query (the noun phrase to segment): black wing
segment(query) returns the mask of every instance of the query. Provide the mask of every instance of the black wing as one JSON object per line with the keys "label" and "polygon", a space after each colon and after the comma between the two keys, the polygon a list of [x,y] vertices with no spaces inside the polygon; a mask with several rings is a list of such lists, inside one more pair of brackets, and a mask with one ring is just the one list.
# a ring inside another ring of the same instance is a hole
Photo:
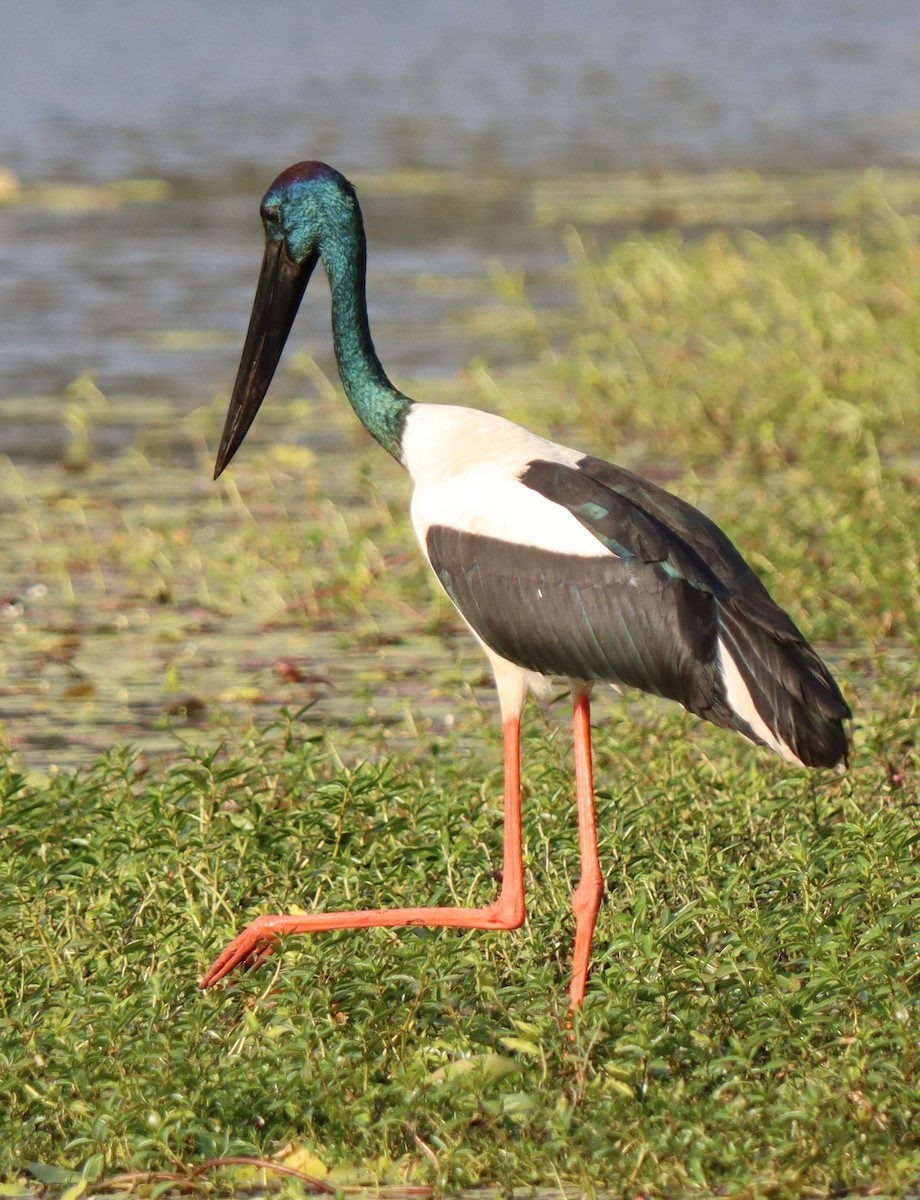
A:
{"label": "black wing", "polygon": [[[846,759],[847,744],[842,722],[852,714],[829,671],[786,612],[778,606],[728,537],[711,520],[683,500],[613,464],[586,455],[574,468],[540,460],[530,463],[520,481],[565,508],[614,553],[659,566],[670,576],[713,598],[718,635],[736,663],[761,717],[806,764],[832,766]],[[740,730],[750,736],[749,730],[732,721]]]}
{"label": "black wing", "polygon": [[595,557],[557,553],[440,526],[431,526],[426,537],[427,552],[437,577],[469,625],[492,650],[518,665],[541,674],[620,683],[681,702],[686,708],[720,725],[736,725],[721,688],[716,665],[717,620],[713,596],[670,574],[661,563],[603,553]]}

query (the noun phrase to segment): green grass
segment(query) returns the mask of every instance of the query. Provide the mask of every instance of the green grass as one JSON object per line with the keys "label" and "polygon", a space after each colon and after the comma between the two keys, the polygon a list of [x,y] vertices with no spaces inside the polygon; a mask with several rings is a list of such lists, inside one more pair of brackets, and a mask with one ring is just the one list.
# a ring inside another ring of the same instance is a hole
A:
{"label": "green grass", "polygon": [[[49,592],[9,616],[0,661],[10,750],[0,769],[0,923],[8,960],[0,985],[0,1174],[79,1189],[127,1171],[184,1172],[228,1156],[277,1157],[341,1185],[563,1186],[652,1195],[814,1196],[867,1187],[902,1196],[920,1180],[920,846],[918,647],[920,628],[920,247],[915,226],[869,186],[843,207],[849,218],[821,234],[631,237],[608,249],[571,238],[573,307],[569,314],[533,312],[520,282],[499,277],[498,311],[532,356],[530,366],[498,373],[482,363],[427,394],[493,408],[653,476],[715,515],[835,667],[855,710],[853,769],[845,775],[802,772],[673,708],[640,700],[596,705],[598,809],[606,887],[587,1002],[569,1033],[564,1023],[577,852],[565,698],[527,720],[524,768],[528,925],[511,934],[383,930],[291,939],[274,962],[214,994],[197,991],[198,975],[243,921],[270,910],[488,901],[500,859],[500,743],[481,663],[412,553],[403,478],[376,448],[356,439],[347,474],[289,444],[291,411],[268,406],[224,488],[209,487],[202,430],[213,443],[223,401],[187,424],[188,467],[164,467],[151,432],[122,458],[73,473],[6,464],[3,508],[0,534],[14,596],[41,581]],[[50,770],[28,730],[69,721],[85,749],[81,770]],[[250,1167],[208,1168],[197,1186],[261,1186]],[[350,437],[349,414],[322,393],[318,420]],[[130,723],[144,751],[110,750],[121,719]],[[274,660],[287,650],[302,681],[286,680]],[[97,399],[77,389],[84,428]],[[174,1181],[129,1183],[147,1196]]]}

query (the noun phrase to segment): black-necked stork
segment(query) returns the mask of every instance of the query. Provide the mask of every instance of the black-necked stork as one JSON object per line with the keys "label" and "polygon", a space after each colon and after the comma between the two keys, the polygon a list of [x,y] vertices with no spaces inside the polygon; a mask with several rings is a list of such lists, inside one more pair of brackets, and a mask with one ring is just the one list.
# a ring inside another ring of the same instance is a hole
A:
{"label": "black-necked stork", "polygon": [[201,981],[207,988],[247,961],[269,951],[280,935],[337,929],[411,925],[504,930],[521,926],[525,916],[520,803],[520,719],[528,691],[544,693],[552,676],[568,679],[573,699],[574,760],[581,871],[573,902],[576,926],[570,1000],[577,1007],[584,998],[592,937],[602,892],[594,809],[589,702],[596,681],[625,685],[677,701],[690,711],[772,749],[792,764],[840,768],[847,762],[847,704],[825,665],[719,527],[692,506],[620,467],[548,440],[495,415],[469,408],[415,403],[390,384],[371,342],[365,295],[366,241],[355,189],[339,172],[317,161],[292,165],[271,184],[260,207],[267,242],[249,327],[216,461],[215,478],[222,472],[243,440],[265,396],[312,271],[321,259],[330,283],[334,347],[345,392],[363,426],[408,470],[414,484],[410,511],[416,535],[436,577],[485,651],[494,672],[504,730],[504,848],[499,898],[482,908],[426,907],[259,917],[224,950]]}

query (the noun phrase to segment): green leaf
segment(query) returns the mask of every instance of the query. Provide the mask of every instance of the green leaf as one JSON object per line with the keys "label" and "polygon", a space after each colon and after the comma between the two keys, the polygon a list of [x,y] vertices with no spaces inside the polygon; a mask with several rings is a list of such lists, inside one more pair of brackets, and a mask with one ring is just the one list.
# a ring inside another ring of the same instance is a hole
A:
{"label": "green leaf", "polygon": [[33,1162],[25,1162],[22,1167],[42,1183],[55,1186],[70,1185],[85,1182],[79,1172],[49,1164]]}
{"label": "green leaf", "polygon": [[520,1117],[527,1116],[537,1108],[537,1102],[534,1096],[529,1093],[521,1092],[515,1092],[504,1096],[502,1100],[502,1107],[505,1114],[512,1117]]}
{"label": "green leaf", "polygon": [[520,1072],[523,1068],[515,1059],[492,1052],[459,1059],[433,1072],[429,1080],[434,1083],[441,1083],[473,1075],[483,1082],[494,1082],[506,1076]]}
{"label": "green leaf", "polygon": [[542,1049],[534,1042],[523,1038],[512,1036],[505,1036],[500,1039],[501,1043],[507,1048],[529,1056],[542,1057]]}

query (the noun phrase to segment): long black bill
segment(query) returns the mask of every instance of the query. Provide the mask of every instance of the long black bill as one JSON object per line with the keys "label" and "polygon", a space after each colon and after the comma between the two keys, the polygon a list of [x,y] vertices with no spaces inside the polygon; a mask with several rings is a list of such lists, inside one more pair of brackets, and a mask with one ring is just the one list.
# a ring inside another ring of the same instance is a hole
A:
{"label": "long black bill", "polygon": [[284,243],[267,239],[249,326],[216,460],[214,479],[220,475],[243,441],[263,401],[274,374],[310,277],[319,258],[314,254],[299,265],[289,257]]}

